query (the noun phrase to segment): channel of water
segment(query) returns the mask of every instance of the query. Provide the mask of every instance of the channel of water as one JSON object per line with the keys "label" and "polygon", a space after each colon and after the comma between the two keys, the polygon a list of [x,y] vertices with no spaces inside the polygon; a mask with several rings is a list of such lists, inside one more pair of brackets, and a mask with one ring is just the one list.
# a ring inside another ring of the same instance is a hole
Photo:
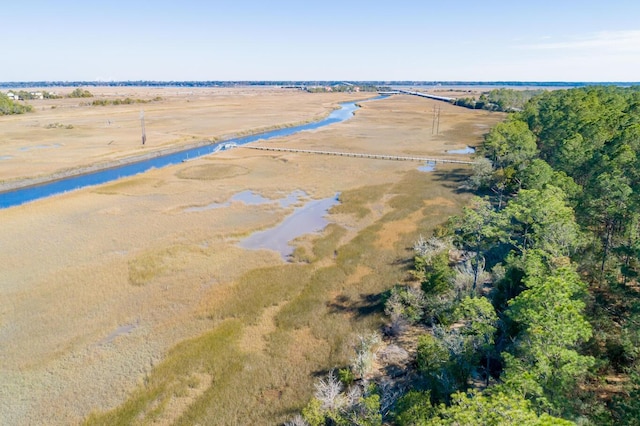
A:
{"label": "channel of water", "polygon": [[[248,136],[235,138],[213,144],[172,153],[133,163],[49,182],[42,184],[0,193],[0,208],[6,208],[19,205],[42,198],[90,186],[97,185],[145,172],[153,168],[159,168],[175,164],[220,151],[222,147],[230,144],[243,145],[261,140],[289,136],[302,131],[314,130],[325,126],[344,121],[352,117],[354,112],[358,108],[357,103],[362,101],[340,103],[340,108],[331,112],[328,117],[316,122],[270,131]],[[380,99],[388,97],[383,95],[366,100],[367,101]]]}
{"label": "channel of water", "polygon": [[303,206],[298,208],[275,227],[262,231],[255,232],[248,237],[239,242],[239,246],[248,249],[266,249],[278,251],[286,262],[293,253],[294,247],[289,244],[298,237],[310,233],[320,231],[326,227],[329,222],[325,217],[330,208],[339,203],[339,193],[336,196],[323,199],[310,201]]}

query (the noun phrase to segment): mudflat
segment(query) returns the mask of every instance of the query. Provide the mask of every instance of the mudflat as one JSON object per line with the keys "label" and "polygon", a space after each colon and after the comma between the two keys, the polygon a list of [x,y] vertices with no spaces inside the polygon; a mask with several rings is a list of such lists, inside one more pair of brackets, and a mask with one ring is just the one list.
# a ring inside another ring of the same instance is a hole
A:
{"label": "mudflat", "polygon": [[[334,362],[331,339],[302,326],[286,329],[276,317],[294,305],[298,286],[279,291],[295,276],[300,289],[314,273],[337,266],[364,235],[372,248],[383,254],[379,272],[365,262],[349,267],[317,303],[324,308],[345,297],[355,304],[369,292],[392,286],[403,271],[391,261],[410,255],[408,248],[417,233],[427,233],[448,215],[455,213],[470,195],[458,189],[469,168],[439,165],[433,173],[417,172],[418,163],[235,149],[109,183],[0,210],[0,254],[3,260],[0,284],[0,417],[8,424],[74,424],[95,413],[111,410],[148,388],[159,368],[186,369],[184,389],[177,387],[137,416],[157,424],[173,424],[216,387],[232,386],[236,406],[227,401],[222,409],[236,417],[217,417],[230,424],[256,423],[252,415],[270,425],[282,420],[312,392],[313,370]],[[344,100],[367,98],[367,94],[316,94],[272,88],[198,89],[89,88],[96,98],[34,101],[35,114],[0,118],[4,136],[0,144],[1,180],[16,181],[205,140],[319,119]],[[477,145],[488,128],[504,117],[500,114],[469,110],[422,98],[402,95],[363,103],[352,120],[260,144],[293,148],[446,157],[445,151]],[[232,326],[236,338],[227,346],[243,356],[232,358],[249,372],[252,359],[264,366],[286,362],[295,373],[284,384],[272,374],[261,384],[232,385],[222,380],[225,374],[199,366],[166,367],[185,347],[181,342],[194,342]],[[329,211],[330,230],[296,239],[296,253],[288,265],[276,251],[242,249],[237,242],[254,232],[273,227],[309,200],[330,197],[341,192],[342,204]],[[256,205],[234,202],[216,209],[199,208],[226,201],[245,189],[275,201]],[[99,106],[79,105],[97,98],[128,98],[161,99],[142,104]],[[353,321],[349,332],[363,327],[360,318],[328,309],[316,321]],[[144,110],[148,144],[140,146],[140,108]],[[282,206],[276,200],[304,192],[295,204]],[[432,127],[434,104],[441,109],[438,135]],[[263,288],[253,270],[261,275],[276,274]],[[240,302],[260,295],[264,300],[249,308]],[[333,234],[336,238],[326,255],[319,255]],[[370,284],[376,275],[385,277],[385,282]],[[274,362],[274,345],[282,349]],[[300,352],[307,345],[314,353]]]}

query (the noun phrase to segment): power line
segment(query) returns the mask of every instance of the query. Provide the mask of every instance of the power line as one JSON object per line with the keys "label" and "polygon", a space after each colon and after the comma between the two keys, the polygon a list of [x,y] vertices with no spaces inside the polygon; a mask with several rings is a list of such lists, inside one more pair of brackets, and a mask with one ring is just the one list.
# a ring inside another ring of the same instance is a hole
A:
{"label": "power line", "polygon": [[144,117],[144,112],[145,111],[141,110],[140,115],[141,124],[142,136],[142,145],[145,145],[146,141],[146,135]]}

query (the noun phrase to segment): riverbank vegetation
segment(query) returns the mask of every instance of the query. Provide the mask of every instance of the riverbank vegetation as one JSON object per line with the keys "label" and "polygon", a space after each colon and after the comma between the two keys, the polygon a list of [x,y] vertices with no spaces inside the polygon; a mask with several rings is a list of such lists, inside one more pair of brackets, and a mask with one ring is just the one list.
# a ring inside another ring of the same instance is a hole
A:
{"label": "riverbank vegetation", "polygon": [[11,99],[4,93],[0,93],[0,115],[22,114],[24,113],[34,111],[31,105],[22,104]]}
{"label": "riverbank vegetation", "polygon": [[533,90],[517,90],[505,88],[499,88],[487,92],[481,93],[479,97],[471,97],[457,98],[454,102],[455,105],[475,109],[481,109],[493,111],[512,112],[519,111],[523,108],[527,101],[537,95],[541,94],[544,91],[539,89]]}
{"label": "riverbank vegetation", "polygon": [[[387,347],[405,344],[411,359],[401,371],[381,375],[361,368],[362,350],[352,353],[351,362],[317,381],[315,397],[289,425],[361,424],[380,425],[383,421],[400,425],[638,424],[640,384],[640,315],[640,260],[640,92],[637,88],[591,87],[542,93],[523,105],[523,111],[494,127],[486,137],[474,176],[467,184],[478,196],[430,237],[417,239],[409,279],[381,295],[387,320],[385,339]],[[368,357],[381,352],[370,345]],[[413,344],[406,345],[407,336],[414,335]]]}

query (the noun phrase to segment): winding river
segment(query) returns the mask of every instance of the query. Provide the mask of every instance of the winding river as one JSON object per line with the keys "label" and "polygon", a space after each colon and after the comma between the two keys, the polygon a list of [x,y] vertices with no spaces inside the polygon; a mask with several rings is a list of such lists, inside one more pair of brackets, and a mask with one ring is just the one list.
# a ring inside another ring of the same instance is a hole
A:
{"label": "winding river", "polygon": [[[269,131],[248,136],[235,138],[212,144],[159,156],[137,162],[48,182],[41,184],[0,193],[0,209],[19,205],[42,198],[90,186],[97,185],[145,172],[153,168],[158,168],[179,163],[205,155],[214,153],[234,145],[245,145],[253,142],[292,135],[299,132],[316,129],[346,120],[352,117],[358,103],[364,101],[353,101],[340,104],[340,108],[333,111],[325,118],[319,121],[291,127]],[[383,95],[366,100],[377,100],[387,97]]]}

